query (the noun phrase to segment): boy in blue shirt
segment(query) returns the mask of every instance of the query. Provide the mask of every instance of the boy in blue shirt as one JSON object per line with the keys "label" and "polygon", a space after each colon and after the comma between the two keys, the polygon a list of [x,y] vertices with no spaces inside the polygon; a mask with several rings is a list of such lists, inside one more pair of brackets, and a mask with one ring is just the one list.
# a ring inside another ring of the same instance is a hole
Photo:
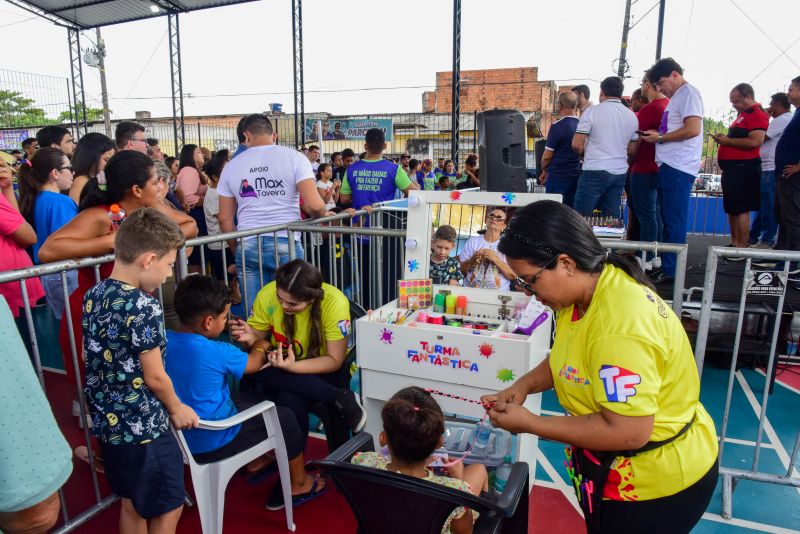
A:
{"label": "boy in blue shirt", "polygon": [[[241,392],[231,395],[228,385],[229,376],[239,381],[245,374],[255,373],[267,365],[268,341],[258,340],[250,349],[249,354],[226,342],[215,341],[226,328],[231,302],[230,289],[221,281],[208,276],[193,275],[186,278],[177,286],[175,293],[175,309],[181,324],[177,331],[168,331],[168,354],[166,368],[180,399],[193,408],[202,420],[220,420],[228,418],[262,401],[250,392]],[[239,425],[220,431],[197,429],[184,432],[184,436],[195,461],[202,463],[216,462],[233,456],[267,439],[268,435],[262,416],[255,416]],[[305,470],[301,432],[293,413],[287,408],[278,406],[277,412],[287,451],[294,507],[321,495],[325,488],[323,479],[308,475]],[[266,455],[256,459],[245,467],[255,483],[264,478],[276,468],[274,460]],[[278,510],[284,507],[282,489],[278,480],[273,487],[266,505],[269,510]]]}
{"label": "boy in blue shirt", "polygon": [[85,355],[85,397],[93,419],[92,430],[100,442],[104,467],[110,487],[122,499],[119,532],[146,532],[149,519],[151,532],[174,532],[182,510],[184,498],[183,455],[169,427],[170,422],[179,430],[198,426],[198,417],[190,407],[180,402],[164,369],[165,341],[163,313],[158,300],[149,294],[161,285],[172,272],[177,249],[185,244],[185,239],[179,227],[165,215],[153,208],[140,208],[130,214],[116,233],[114,244],[115,262],[111,276],[89,290],[84,297],[82,325]]}

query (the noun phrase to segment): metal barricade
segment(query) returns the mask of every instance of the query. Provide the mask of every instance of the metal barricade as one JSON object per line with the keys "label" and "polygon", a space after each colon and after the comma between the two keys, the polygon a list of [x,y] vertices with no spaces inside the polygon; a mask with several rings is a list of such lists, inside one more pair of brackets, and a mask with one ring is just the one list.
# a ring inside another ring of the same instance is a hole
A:
{"label": "metal barricade", "polygon": [[602,246],[608,250],[617,250],[641,253],[640,257],[642,262],[644,262],[646,252],[652,252],[657,255],[660,253],[672,253],[676,254],[676,270],[673,284],[672,309],[680,319],[682,311],[683,299],[688,253],[688,244],[683,244],[631,241],[612,239],[599,239]]}
{"label": "metal barricade", "polygon": [[[732,357],[729,371],[719,446],[720,475],[722,479],[722,516],[729,520],[733,514],[733,492],[737,480],[749,480],[800,488],[800,474],[794,474],[800,448],[800,424],[791,455],[786,463],[786,473],[782,474],[759,471],[759,464],[767,419],[767,409],[770,390],[769,385],[775,369],[780,322],[779,318],[784,307],[787,280],[791,262],[800,262],[800,252],[773,250],[718,247],[709,247],[695,351],[695,356],[699,374],[702,375],[711,317],[714,291],[719,258],[742,258],[746,260],[743,278]],[[776,317],[771,335],[769,351],[765,373],[765,385],[760,403],[753,397],[753,403],[758,405],[758,424],[751,469],[740,469],[723,466],[723,458],[731,413],[731,404],[737,373],[737,363],[740,347],[748,291],[754,287],[783,288],[766,294],[773,294],[778,297]],[[764,260],[783,264],[780,270],[764,270],[760,272],[751,270],[752,260]],[[775,285],[776,276],[779,285]]]}

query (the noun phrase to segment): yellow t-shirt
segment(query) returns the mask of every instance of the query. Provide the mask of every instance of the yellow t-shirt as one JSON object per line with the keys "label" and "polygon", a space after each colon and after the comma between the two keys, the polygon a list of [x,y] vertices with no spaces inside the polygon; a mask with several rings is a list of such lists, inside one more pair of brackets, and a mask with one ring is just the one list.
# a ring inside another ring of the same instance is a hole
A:
{"label": "yellow t-shirt", "polygon": [[[348,336],[351,330],[349,302],[346,296],[336,288],[323,282],[324,297],[321,304],[322,330],[324,339],[320,351],[320,355],[327,355],[326,342],[340,340]],[[279,343],[287,343],[283,324],[284,314],[277,296],[276,282],[273,281],[262,288],[257,295],[253,307],[253,314],[248,320],[248,324],[257,330],[270,332],[267,339],[275,346]],[[309,307],[295,315],[295,329],[293,347],[296,360],[301,360],[306,358],[311,329],[309,322],[311,308]]]}
{"label": "yellow t-shirt", "polygon": [[699,400],[699,378],[689,341],[679,319],[658,295],[635,281],[619,268],[608,265],[600,276],[590,307],[582,318],[573,322],[573,306],[558,313],[555,340],[549,359],[556,392],[562,406],[574,416],[600,412],[602,408],[626,416],[654,415],[654,427],[650,441],[662,441],[674,436],[695,416],[694,423],[684,435],[665,446],[628,458],[616,458],[604,490],[604,497],[613,500],[648,500],[673,495],[697,482],[711,467],[717,457],[718,443],[713,422]]}

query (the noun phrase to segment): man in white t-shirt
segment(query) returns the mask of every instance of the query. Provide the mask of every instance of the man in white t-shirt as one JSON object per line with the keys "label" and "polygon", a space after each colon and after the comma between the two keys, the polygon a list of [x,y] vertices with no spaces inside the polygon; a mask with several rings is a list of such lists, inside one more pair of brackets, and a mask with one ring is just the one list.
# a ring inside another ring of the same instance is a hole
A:
{"label": "man in white t-shirt", "polygon": [[612,75],[601,82],[600,104],[586,108],[580,118],[572,142],[572,150],[584,158],[582,170],[575,195],[574,209],[585,216],[590,216],[598,210],[604,217],[610,216],[620,218],[621,199],[628,168],[628,156],[634,154],[636,148],[638,121],[635,114],[620,102],[625,87],[621,78]]}
{"label": "man in white t-shirt", "polygon": [[[306,212],[314,218],[325,215],[325,206],[317,190],[310,162],[303,154],[295,150],[275,144],[275,134],[270,120],[264,114],[253,114],[246,118],[243,125],[247,149],[225,166],[218,186],[219,200],[219,222],[222,233],[255,229],[300,221],[300,199],[302,198]],[[261,264],[259,260],[258,241],[255,236],[244,239],[244,265],[241,252],[235,254],[239,281],[246,299],[243,304],[247,313],[261,285],[260,267],[263,267],[263,284],[271,282],[278,266],[289,261],[289,245],[286,231],[278,233],[277,242],[279,262],[275,263],[275,239],[268,233],[261,241]],[[295,234],[295,245],[296,257],[304,259],[304,251],[299,240],[299,234]],[[231,239],[230,244],[232,251],[236,251],[238,242]],[[234,228],[234,215],[238,222],[238,228]]]}
{"label": "man in white t-shirt", "polygon": [[770,105],[766,111],[773,117],[766,132],[765,140],[760,149],[761,165],[761,208],[754,219],[750,231],[748,242],[750,246],[757,248],[772,248],[775,244],[777,235],[778,225],[775,214],[776,179],[775,174],[775,148],[786,127],[792,119],[791,106],[786,93],[780,92],[771,96]]}
{"label": "man in white t-shirt", "polygon": [[[688,207],[691,190],[700,168],[703,138],[703,102],[699,91],[684,79],[682,67],[672,58],[662,58],[654,64],[648,72],[649,80],[661,93],[670,98],[658,130],[649,130],[640,136],[643,141],[656,144],[655,161],[659,168],[659,194],[663,227],[663,243],[686,243]],[[675,254],[663,254],[662,259],[662,272],[654,278],[655,282],[673,280],[675,275],[676,259]]]}

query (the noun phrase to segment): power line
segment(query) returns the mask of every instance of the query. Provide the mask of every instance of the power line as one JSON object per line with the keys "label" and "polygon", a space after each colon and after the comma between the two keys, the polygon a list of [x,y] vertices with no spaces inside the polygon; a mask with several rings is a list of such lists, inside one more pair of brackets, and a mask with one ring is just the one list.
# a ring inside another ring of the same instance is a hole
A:
{"label": "power line", "polygon": [[[391,86],[356,88],[332,89],[307,89],[304,93],[334,94],[338,93],[359,92],[393,90],[450,88],[450,85],[410,85],[406,86]],[[223,98],[247,96],[271,96],[292,95],[294,91],[275,91],[269,92],[224,93],[202,95],[192,94],[190,98]],[[529,82],[519,81],[497,82],[489,82],[477,84],[463,81],[461,85],[465,88],[501,85],[519,85]],[[160,99],[169,99],[173,97],[169,96],[142,96],[140,97],[128,97],[124,98],[116,97],[110,97],[116,100],[137,100]],[[546,81],[561,82],[591,81],[597,83],[601,81],[593,78],[582,77],[580,78],[574,78],[550,80]]]}
{"label": "power line", "polygon": [[[130,95],[133,91],[141,78],[144,72],[147,68],[158,50],[160,46],[167,34],[166,30],[156,45],[147,61],[139,73],[136,79],[132,85],[127,96],[123,100],[127,101],[127,100],[131,99]],[[116,99],[119,100],[119,98]]]}
{"label": "power line", "polygon": [[741,8],[732,0],[728,1],[741,12],[776,48],[781,51],[781,55],[785,55],[794,65],[795,67],[800,68],[800,65],[787,55],[785,50],[773,40],[769,34],[760,26]]}

